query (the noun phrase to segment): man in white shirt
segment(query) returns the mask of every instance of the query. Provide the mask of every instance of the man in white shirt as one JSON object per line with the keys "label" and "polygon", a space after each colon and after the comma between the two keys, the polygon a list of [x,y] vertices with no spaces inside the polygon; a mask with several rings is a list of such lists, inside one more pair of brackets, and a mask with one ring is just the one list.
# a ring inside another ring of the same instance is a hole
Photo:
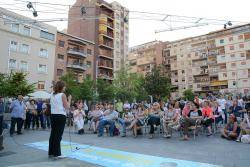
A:
{"label": "man in white shirt", "polygon": [[226,106],[227,101],[225,99],[223,95],[220,95],[218,100],[217,101],[220,107],[224,113],[225,117],[224,121],[226,125],[227,121],[227,117]]}

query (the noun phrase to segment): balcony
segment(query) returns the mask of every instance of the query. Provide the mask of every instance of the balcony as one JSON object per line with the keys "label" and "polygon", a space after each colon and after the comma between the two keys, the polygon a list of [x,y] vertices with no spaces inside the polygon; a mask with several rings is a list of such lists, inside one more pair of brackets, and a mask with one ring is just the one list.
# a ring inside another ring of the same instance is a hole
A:
{"label": "balcony", "polygon": [[109,80],[113,80],[113,76],[111,75],[104,74],[100,73],[99,75],[98,73],[98,78]]}
{"label": "balcony", "polygon": [[113,20],[114,20],[114,18],[113,14],[106,12],[101,12],[100,17],[101,18],[107,18]]}
{"label": "balcony", "polygon": [[113,43],[100,41],[99,45],[100,47],[104,47],[112,50],[114,49]]}
{"label": "balcony", "polygon": [[99,31],[99,33],[100,35],[110,39],[113,40],[114,38],[114,37],[113,33],[108,33],[103,31]]}
{"label": "balcony", "polygon": [[84,58],[88,57],[87,56],[87,54],[82,50],[75,48],[69,48],[67,52],[69,54],[83,57]]}
{"label": "balcony", "polygon": [[98,65],[99,68],[110,69],[108,70],[113,70],[113,65],[109,63],[101,62],[99,62]]}
{"label": "balcony", "polygon": [[74,62],[76,63],[69,63],[67,64],[67,68],[72,68],[73,69],[86,71],[87,69],[87,65],[85,65],[82,63]]}
{"label": "balcony", "polygon": [[228,85],[228,81],[226,80],[221,80],[223,81],[216,80],[218,81],[212,81],[210,82],[210,86],[221,86]]}

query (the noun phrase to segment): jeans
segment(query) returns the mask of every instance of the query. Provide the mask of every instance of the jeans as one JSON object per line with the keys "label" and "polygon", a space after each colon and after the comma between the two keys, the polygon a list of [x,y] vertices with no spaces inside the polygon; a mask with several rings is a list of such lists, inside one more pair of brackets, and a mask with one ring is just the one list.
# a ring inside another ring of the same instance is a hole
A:
{"label": "jeans", "polygon": [[126,134],[126,123],[124,119],[118,118],[118,122],[122,127],[122,133],[125,134]]}
{"label": "jeans", "polygon": [[109,132],[111,137],[112,136],[114,135],[115,123],[115,121],[113,120],[102,120],[99,122],[98,131],[99,136],[102,136],[104,132],[104,128],[106,125],[110,125]]}
{"label": "jeans", "polygon": [[48,116],[44,115],[44,125],[43,125],[45,129],[47,125],[47,128],[50,128],[51,126],[51,120],[50,116]]}
{"label": "jeans", "polygon": [[23,125],[23,119],[21,118],[16,118],[12,117],[11,120],[10,135],[13,135],[15,130],[15,126],[17,123],[17,133],[20,134],[21,134],[21,130]]}
{"label": "jeans", "polygon": [[3,115],[1,115],[0,118],[0,137],[2,135],[3,131]]}
{"label": "jeans", "polygon": [[30,129],[32,118],[32,114],[29,112],[26,113],[26,118],[24,128],[26,129]]}
{"label": "jeans", "polygon": [[224,123],[227,124],[227,110],[226,109],[222,109],[223,113],[224,111],[225,118]]}
{"label": "jeans", "polygon": [[148,133],[153,134],[154,132],[154,125],[156,125],[156,126],[160,125],[160,117],[150,116],[148,120],[148,125],[150,125],[150,132]]}
{"label": "jeans", "polygon": [[64,130],[66,122],[66,117],[65,115],[57,114],[52,114],[51,117],[51,131],[49,141],[49,146],[48,155],[59,156],[61,155],[61,149],[60,144]]}

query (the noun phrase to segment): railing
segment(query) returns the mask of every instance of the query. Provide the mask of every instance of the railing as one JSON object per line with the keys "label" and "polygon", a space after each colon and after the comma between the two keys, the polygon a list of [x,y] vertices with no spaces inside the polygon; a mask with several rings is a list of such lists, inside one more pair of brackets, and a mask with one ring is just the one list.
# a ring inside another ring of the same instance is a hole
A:
{"label": "railing", "polygon": [[86,65],[82,63],[68,63],[67,66],[69,68],[73,68],[77,69],[86,70],[87,69],[87,65]]}
{"label": "railing", "polygon": [[66,53],[70,54],[79,55],[83,57],[87,57],[87,54],[83,51],[85,50],[81,50],[76,48],[68,48],[68,52]]}

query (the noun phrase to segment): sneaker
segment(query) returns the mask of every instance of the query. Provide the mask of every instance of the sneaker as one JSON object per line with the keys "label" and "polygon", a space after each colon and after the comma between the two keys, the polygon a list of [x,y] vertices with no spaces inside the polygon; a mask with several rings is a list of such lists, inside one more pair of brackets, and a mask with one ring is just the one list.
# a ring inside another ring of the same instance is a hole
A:
{"label": "sneaker", "polygon": [[150,134],[149,137],[149,139],[153,139],[153,134]]}
{"label": "sneaker", "polygon": [[168,138],[171,138],[171,135],[169,134],[165,136]]}
{"label": "sneaker", "polygon": [[54,157],[54,160],[64,159],[68,157],[62,155],[60,156],[58,156]]}
{"label": "sneaker", "polygon": [[236,142],[241,142],[241,139],[239,138],[237,138]]}
{"label": "sneaker", "polygon": [[98,137],[102,137],[104,135],[98,134]]}
{"label": "sneaker", "polygon": [[166,138],[167,138],[168,135],[166,134],[165,133],[163,137]]}

